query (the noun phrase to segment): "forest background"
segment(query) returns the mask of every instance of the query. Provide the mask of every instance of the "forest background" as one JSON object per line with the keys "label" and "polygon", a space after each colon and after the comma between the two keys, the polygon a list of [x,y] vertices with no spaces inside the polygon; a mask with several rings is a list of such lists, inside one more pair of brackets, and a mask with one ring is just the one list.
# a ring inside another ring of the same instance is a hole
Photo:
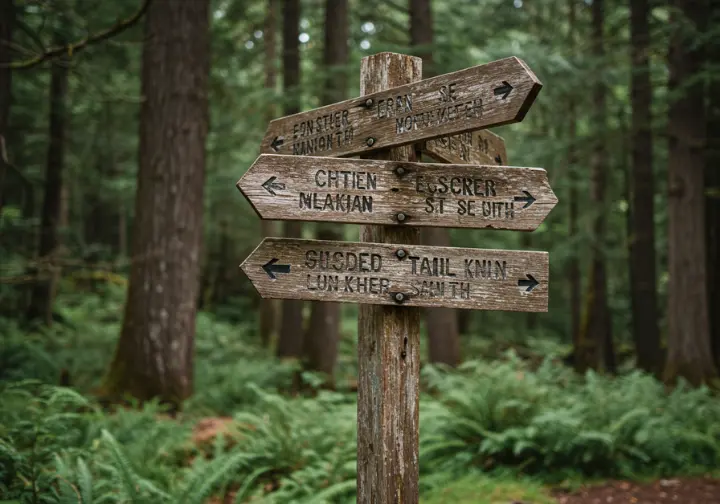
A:
{"label": "forest background", "polygon": [[701,473],[720,465],[720,404],[716,399],[720,346],[720,4],[717,0],[485,0],[354,1],[350,0],[0,0],[0,495],[35,502],[91,502],[101,496],[117,502],[200,502],[220,494],[238,501],[260,495],[272,502],[354,501],[357,306],[328,303],[261,301],[238,266],[265,235],[357,240],[359,226],[262,222],[234,185],[252,163],[270,119],[359,95],[360,58],[386,50],[422,56],[424,78],[511,56],[524,59],[545,85],[523,122],[491,129],[506,140],[509,166],[545,167],[559,203],[535,233],[431,229],[422,236],[427,244],[550,252],[550,311],[538,314],[439,309],[425,310],[422,337],[421,486],[429,503],[443,489],[507,485],[507,492],[547,494],[543,484],[589,478],[664,476]]}

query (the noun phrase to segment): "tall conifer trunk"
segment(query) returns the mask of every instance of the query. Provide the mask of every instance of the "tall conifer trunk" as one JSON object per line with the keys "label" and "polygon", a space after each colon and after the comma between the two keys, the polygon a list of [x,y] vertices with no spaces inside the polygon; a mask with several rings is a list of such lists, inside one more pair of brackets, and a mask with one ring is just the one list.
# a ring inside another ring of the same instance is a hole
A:
{"label": "tall conifer trunk", "polygon": [[[439,363],[455,366],[460,363],[460,345],[457,310],[449,308],[426,308],[424,312],[429,344],[428,354],[430,363]],[[421,49],[414,51],[423,59],[423,66],[424,78],[432,77],[435,73],[433,67],[433,57],[430,47],[433,43],[433,29],[431,0],[409,0],[411,46],[421,46]],[[451,246],[450,230],[446,228],[423,228],[421,236],[425,244],[437,246]]]}
{"label": "tall conifer trunk", "polygon": [[632,120],[631,126],[632,152],[630,249],[630,277],[633,336],[637,355],[637,366],[648,372],[658,372],[662,364],[660,354],[659,314],[657,309],[654,210],[654,185],[651,112],[652,90],[649,59],[650,55],[649,0],[630,0],[631,56],[632,67],[631,90]]}
{"label": "tall conifer trunk", "polygon": [[[59,231],[60,227],[66,126],[66,106],[68,83],[68,61],[64,57],[53,62],[51,70],[49,101],[49,139],[46,164],[43,201],[37,259],[38,265],[34,270],[37,276],[36,281],[31,292],[27,315],[28,319],[41,321],[48,325],[52,324],[52,307],[59,278],[56,261],[59,245]],[[60,33],[61,27],[58,27],[54,40],[55,45],[62,45],[64,41]]]}
{"label": "tall conifer trunk", "polygon": [[663,378],[670,383],[681,377],[696,385],[707,382],[718,374],[713,360],[710,340],[705,237],[705,209],[704,180],[706,133],[704,90],[703,81],[698,78],[703,69],[704,55],[699,41],[708,13],[706,0],[672,0],[671,34],[668,57],[669,75],[668,88],[670,99],[668,114],[669,157],[668,162],[669,279],[668,290],[668,351]]}
{"label": "tall conifer trunk", "polygon": [[[284,0],[283,5],[283,89],[287,106],[284,115],[291,115],[300,112],[300,49],[299,44],[300,0]],[[303,348],[303,302],[299,300],[282,300],[282,317],[277,348],[277,357],[290,357],[301,358]],[[284,225],[284,236],[290,238],[300,238],[302,234],[302,223],[298,221],[286,221]]]}
{"label": "tall conifer trunk", "polygon": [[127,393],[141,400],[156,398],[177,407],[193,391],[193,361],[204,210],[203,200],[208,124],[208,83],[210,59],[209,0],[153,1],[146,14],[142,67],[139,162],[133,231],[130,280],[121,335],[105,383],[105,392],[109,399],[119,399]]}
{"label": "tall conifer trunk", "polygon": [[[341,101],[346,98],[348,83],[346,68],[349,57],[348,39],[349,35],[349,17],[348,0],[326,0],[325,15],[325,34],[323,58],[325,71],[327,76],[323,86],[322,103],[329,104]],[[311,306],[311,314],[305,341],[305,351],[306,365],[308,369],[325,373],[329,378],[328,386],[333,386],[333,376],[340,335],[339,331],[341,310],[339,303],[313,302]],[[317,227],[317,238],[323,240],[340,240],[342,236],[341,230],[337,224],[318,222]]]}

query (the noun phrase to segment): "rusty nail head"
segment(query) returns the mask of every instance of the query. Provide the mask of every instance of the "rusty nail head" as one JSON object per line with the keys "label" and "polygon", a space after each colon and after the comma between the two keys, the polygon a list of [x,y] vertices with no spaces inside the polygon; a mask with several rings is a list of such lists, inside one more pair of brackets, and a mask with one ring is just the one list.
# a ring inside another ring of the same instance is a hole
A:
{"label": "rusty nail head", "polygon": [[374,145],[375,141],[375,140],[373,137],[369,137],[366,141],[367,146],[371,146]]}
{"label": "rusty nail head", "polygon": [[404,213],[400,212],[396,215],[397,220],[400,222],[401,222],[405,221],[406,217],[406,216]]}
{"label": "rusty nail head", "polygon": [[400,259],[404,258],[406,255],[407,254],[405,250],[403,249],[398,249],[396,252],[396,256]]}
{"label": "rusty nail head", "polygon": [[403,293],[399,292],[397,293],[395,293],[394,298],[395,301],[399,303],[401,303],[405,300],[405,296]]}
{"label": "rusty nail head", "polygon": [[395,170],[396,175],[401,176],[405,174],[405,168],[402,166],[398,166]]}
{"label": "rusty nail head", "polygon": [[365,102],[365,106],[368,108],[372,107],[374,102],[372,98],[368,98]]}

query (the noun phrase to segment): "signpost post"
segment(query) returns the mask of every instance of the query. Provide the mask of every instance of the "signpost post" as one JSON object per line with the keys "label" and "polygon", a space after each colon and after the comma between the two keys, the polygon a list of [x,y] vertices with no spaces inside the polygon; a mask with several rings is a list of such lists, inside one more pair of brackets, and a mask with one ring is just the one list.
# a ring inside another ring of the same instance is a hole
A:
{"label": "signpost post", "polygon": [[[358,453],[357,502],[367,504],[414,504],[418,503],[419,363],[420,306],[534,312],[548,311],[549,258],[546,252],[515,251],[423,246],[419,244],[419,227],[485,228],[532,231],[538,227],[557,202],[544,169],[497,166],[508,163],[503,139],[484,128],[521,121],[543,85],[520,59],[512,57],[421,81],[421,59],[387,52],[363,58],[361,68],[361,97],[271,121],[260,149],[262,154],[236,185],[263,219],[325,221],[362,224],[360,243],[266,237],[240,266],[263,298],[296,299],[359,303],[358,338]],[[423,152],[446,164],[416,162]],[[359,155],[364,159],[340,159]]]}

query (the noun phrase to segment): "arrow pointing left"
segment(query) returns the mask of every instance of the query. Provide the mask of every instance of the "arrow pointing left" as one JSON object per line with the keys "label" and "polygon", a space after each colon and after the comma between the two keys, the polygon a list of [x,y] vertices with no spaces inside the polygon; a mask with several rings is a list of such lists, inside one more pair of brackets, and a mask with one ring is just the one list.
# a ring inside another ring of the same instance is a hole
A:
{"label": "arrow pointing left", "polygon": [[285,190],[285,184],[274,181],[278,178],[276,176],[272,176],[261,185],[267,192],[273,196],[276,196],[275,190]]}
{"label": "arrow pointing left", "polygon": [[273,258],[261,267],[269,277],[274,280],[276,279],[275,273],[290,273],[291,265],[278,265],[274,264],[279,260],[277,258]]}

